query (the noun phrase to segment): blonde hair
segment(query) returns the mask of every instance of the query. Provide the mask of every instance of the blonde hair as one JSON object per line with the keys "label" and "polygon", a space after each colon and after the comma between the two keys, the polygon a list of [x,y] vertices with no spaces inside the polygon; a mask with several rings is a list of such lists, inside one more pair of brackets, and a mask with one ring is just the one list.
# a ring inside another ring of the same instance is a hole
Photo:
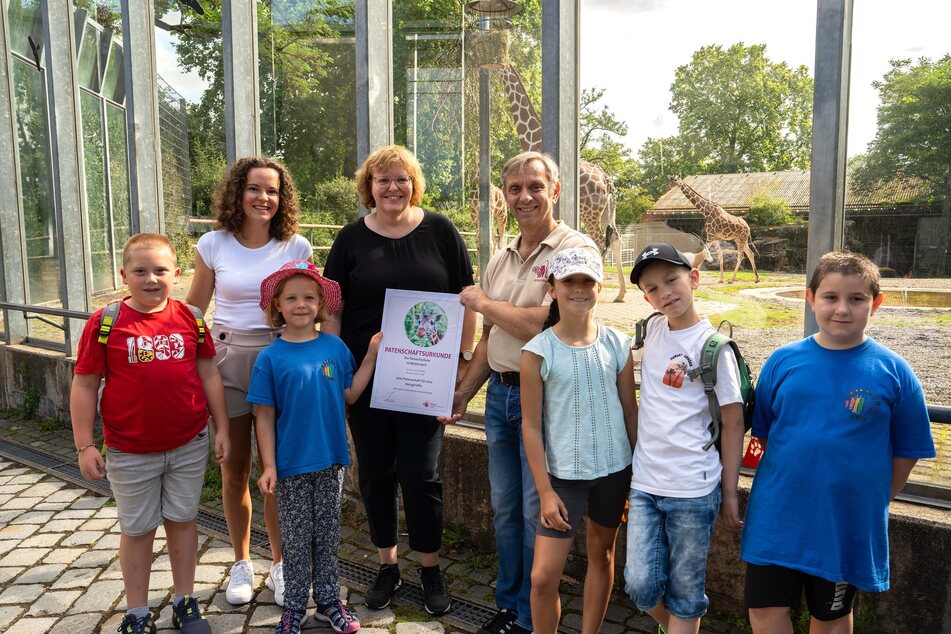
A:
{"label": "blonde hair", "polygon": [[822,280],[830,274],[835,273],[848,276],[857,276],[867,284],[874,299],[880,294],[880,272],[878,267],[864,255],[844,250],[837,250],[825,254],[818,260],[808,286],[814,295],[817,292]]}
{"label": "blonde hair", "polygon": [[410,201],[410,206],[418,206],[422,201],[426,188],[426,182],[420,165],[415,155],[403,146],[393,145],[380,148],[369,155],[355,174],[355,180],[358,193],[363,204],[366,208],[371,209],[376,207],[376,202],[372,194],[372,175],[384,172],[396,165],[405,169],[413,184],[413,189]]}
{"label": "blonde hair", "polygon": [[278,310],[276,302],[280,296],[288,280],[298,277],[303,277],[312,281],[317,288],[320,299],[320,306],[314,321],[315,325],[325,321],[330,317],[327,310],[323,288],[318,282],[308,275],[302,274],[297,275],[289,275],[280,281],[275,290],[270,303],[265,312],[265,320],[268,325],[274,328],[278,328],[285,325],[286,321],[280,311]]}
{"label": "blonde hair", "polygon": [[139,249],[149,248],[154,249],[163,247],[168,249],[177,263],[177,254],[174,246],[170,239],[161,234],[155,233],[139,233],[130,237],[126,242],[123,248],[122,259],[123,257],[123,265],[126,265],[132,251]]}

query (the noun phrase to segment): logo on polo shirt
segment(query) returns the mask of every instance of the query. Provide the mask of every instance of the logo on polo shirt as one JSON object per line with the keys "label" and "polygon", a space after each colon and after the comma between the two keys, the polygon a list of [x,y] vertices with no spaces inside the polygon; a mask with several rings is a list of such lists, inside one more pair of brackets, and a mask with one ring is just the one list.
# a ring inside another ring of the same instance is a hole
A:
{"label": "logo on polo shirt", "polygon": [[544,262],[538,265],[532,267],[532,271],[536,277],[536,281],[547,281],[549,275],[548,274],[549,260],[545,260]]}

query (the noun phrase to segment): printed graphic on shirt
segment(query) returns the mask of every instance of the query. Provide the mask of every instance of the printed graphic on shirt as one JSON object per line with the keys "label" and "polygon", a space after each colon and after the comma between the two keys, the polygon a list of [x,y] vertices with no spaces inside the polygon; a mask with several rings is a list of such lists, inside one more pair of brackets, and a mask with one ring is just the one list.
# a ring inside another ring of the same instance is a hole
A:
{"label": "printed graphic on shirt", "polygon": [[858,388],[849,392],[845,400],[845,406],[853,419],[862,419],[870,409],[875,409],[879,404],[879,397],[867,388]]}
{"label": "printed graphic on shirt", "polygon": [[177,332],[170,335],[159,334],[151,337],[149,336],[127,337],[126,342],[128,355],[127,360],[129,364],[142,363],[149,363],[155,360],[164,361],[171,359],[182,359],[185,355],[185,342],[183,336]]}
{"label": "printed graphic on shirt", "polygon": [[448,328],[448,318],[443,308],[436,303],[425,301],[416,304],[410,308],[404,319],[404,329],[409,340],[413,345],[424,348],[436,345],[444,338]]}
{"label": "printed graphic on shirt", "polygon": [[320,366],[320,374],[330,381],[334,381],[337,373],[336,366],[335,362],[331,359],[327,359],[322,362]]}
{"label": "printed graphic on shirt", "polygon": [[536,275],[535,282],[542,281],[547,282],[548,278],[548,272],[549,260],[545,260],[545,261],[538,265],[532,266],[532,272]]}
{"label": "printed graphic on shirt", "polygon": [[663,384],[675,388],[681,388],[690,366],[690,359],[685,355],[681,354],[677,354],[673,356],[666,369],[662,380]]}

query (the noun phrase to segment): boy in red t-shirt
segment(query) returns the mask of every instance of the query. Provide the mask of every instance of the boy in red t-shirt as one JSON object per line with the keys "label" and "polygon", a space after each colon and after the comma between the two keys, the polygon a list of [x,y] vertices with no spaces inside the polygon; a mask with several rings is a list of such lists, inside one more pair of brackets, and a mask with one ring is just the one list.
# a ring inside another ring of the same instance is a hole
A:
{"label": "boy in red t-shirt", "polygon": [[[119,553],[128,611],[119,629],[124,634],[151,634],[157,631],[147,605],[154,533],[159,524],[164,524],[174,583],[173,624],[186,634],[204,634],[210,631],[192,595],[194,587],[197,545],[196,519],[208,456],[208,424],[209,410],[215,426],[215,456],[218,464],[226,459],[230,449],[224,389],[215,361],[214,345],[209,337],[200,343],[198,322],[188,305],[168,297],[179,272],[174,246],[164,235],[144,233],[130,237],[124,248],[121,275],[129,290],[104,344],[99,341],[103,308],[93,314],[86,325],[80,343],[70,399],[73,432],[82,476],[96,481],[108,474],[116,503],[121,533]],[[92,438],[101,376],[107,377],[100,404],[106,448],[105,462]]]}

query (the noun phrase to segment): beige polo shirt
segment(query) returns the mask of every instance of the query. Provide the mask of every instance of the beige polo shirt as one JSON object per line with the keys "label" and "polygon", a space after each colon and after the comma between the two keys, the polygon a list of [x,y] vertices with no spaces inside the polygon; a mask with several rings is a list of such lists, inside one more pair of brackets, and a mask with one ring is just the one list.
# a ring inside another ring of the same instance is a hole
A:
{"label": "beige polo shirt", "polygon": [[[550,304],[546,284],[549,276],[548,269],[551,258],[560,251],[567,248],[588,246],[597,254],[597,248],[590,238],[558,221],[557,226],[525,260],[518,252],[521,234],[491,258],[482,277],[482,287],[488,298],[506,301],[517,307],[536,307]],[[491,323],[490,319],[484,318],[484,325],[492,325],[488,341],[488,361],[491,369],[498,372],[519,371],[521,348],[527,341],[519,339]]]}

